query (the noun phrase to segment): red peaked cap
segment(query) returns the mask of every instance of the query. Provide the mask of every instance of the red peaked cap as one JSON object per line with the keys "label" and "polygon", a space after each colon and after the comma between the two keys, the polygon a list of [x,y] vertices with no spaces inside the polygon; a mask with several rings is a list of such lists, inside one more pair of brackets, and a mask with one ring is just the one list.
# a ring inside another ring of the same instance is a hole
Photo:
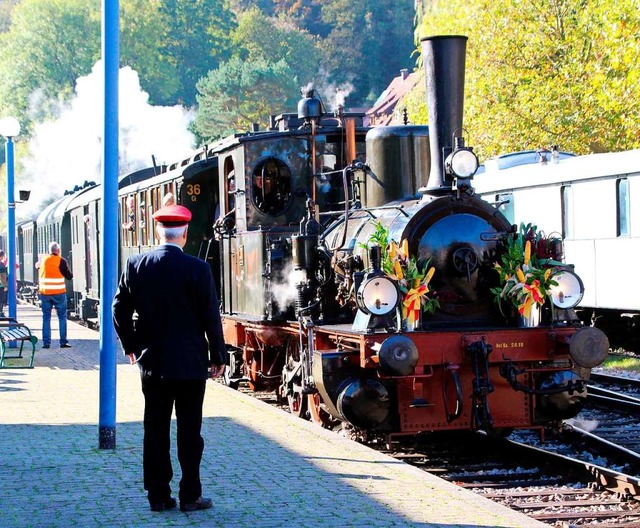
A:
{"label": "red peaked cap", "polygon": [[170,205],[161,208],[152,215],[155,221],[161,224],[165,227],[178,227],[187,225],[190,220],[191,220],[192,216],[191,212],[186,207],[179,205]]}

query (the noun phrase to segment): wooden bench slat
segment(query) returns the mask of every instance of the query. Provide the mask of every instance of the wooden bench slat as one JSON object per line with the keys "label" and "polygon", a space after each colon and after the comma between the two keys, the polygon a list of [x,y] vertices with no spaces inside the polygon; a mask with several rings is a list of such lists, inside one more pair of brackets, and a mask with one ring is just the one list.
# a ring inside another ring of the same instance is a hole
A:
{"label": "wooden bench slat", "polygon": [[[30,330],[26,325],[19,323],[14,319],[8,318],[0,322],[0,368],[33,368],[35,352],[35,346],[37,342],[37,337],[33,336]],[[10,359],[19,359],[23,357],[23,350],[25,342],[29,342],[32,348],[28,366],[16,365],[7,365],[5,360]],[[19,342],[20,346],[13,349],[9,348],[9,342]],[[12,353],[16,353],[13,355],[7,355],[7,352]]]}

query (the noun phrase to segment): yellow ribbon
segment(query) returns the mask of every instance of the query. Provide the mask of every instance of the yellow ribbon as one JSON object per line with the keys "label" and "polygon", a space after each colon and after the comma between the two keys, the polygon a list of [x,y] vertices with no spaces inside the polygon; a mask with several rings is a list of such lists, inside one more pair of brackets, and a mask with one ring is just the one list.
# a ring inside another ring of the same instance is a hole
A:
{"label": "yellow ribbon", "polygon": [[423,296],[427,294],[429,290],[426,284],[422,284],[417,288],[413,288],[408,291],[403,302],[404,311],[409,324],[413,324],[419,317],[421,309],[421,301]]}
{"label": "yellow ribbon", "polygon": [[404,276],[401,264],[397,259],[394,263],[394,271],[395,275],[398,280],[403,280]]}

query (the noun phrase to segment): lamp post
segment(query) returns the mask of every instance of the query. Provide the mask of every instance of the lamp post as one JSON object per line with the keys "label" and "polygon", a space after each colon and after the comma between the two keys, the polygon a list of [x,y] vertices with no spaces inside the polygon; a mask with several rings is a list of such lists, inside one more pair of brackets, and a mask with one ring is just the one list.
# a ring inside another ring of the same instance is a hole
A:
{"label": "lamp post", "polygon": [[15,261],[15,210],[14,187],[14,165],[13,138],[17,136],[20,132],[20,123],[13,117],[7,117],[0,120],[0,134],[6,138],[6,146],[7,199],[7,301],[9,317],[16,319],[16,279],[15,272],[16,268]]}

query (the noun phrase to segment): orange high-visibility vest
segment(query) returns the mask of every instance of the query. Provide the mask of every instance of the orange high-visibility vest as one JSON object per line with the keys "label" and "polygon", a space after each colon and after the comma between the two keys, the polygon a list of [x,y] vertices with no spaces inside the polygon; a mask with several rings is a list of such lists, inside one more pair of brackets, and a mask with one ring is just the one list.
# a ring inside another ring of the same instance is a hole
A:
{"label": "orange high-visibility vest", "polygon": [[40,265],[39,272],[39,290],[41,294],[48,295],[62,294],[66,292],[65,279],[59,268],[60,268],[61,256],[51,254],[44,257],[44,258]]}

